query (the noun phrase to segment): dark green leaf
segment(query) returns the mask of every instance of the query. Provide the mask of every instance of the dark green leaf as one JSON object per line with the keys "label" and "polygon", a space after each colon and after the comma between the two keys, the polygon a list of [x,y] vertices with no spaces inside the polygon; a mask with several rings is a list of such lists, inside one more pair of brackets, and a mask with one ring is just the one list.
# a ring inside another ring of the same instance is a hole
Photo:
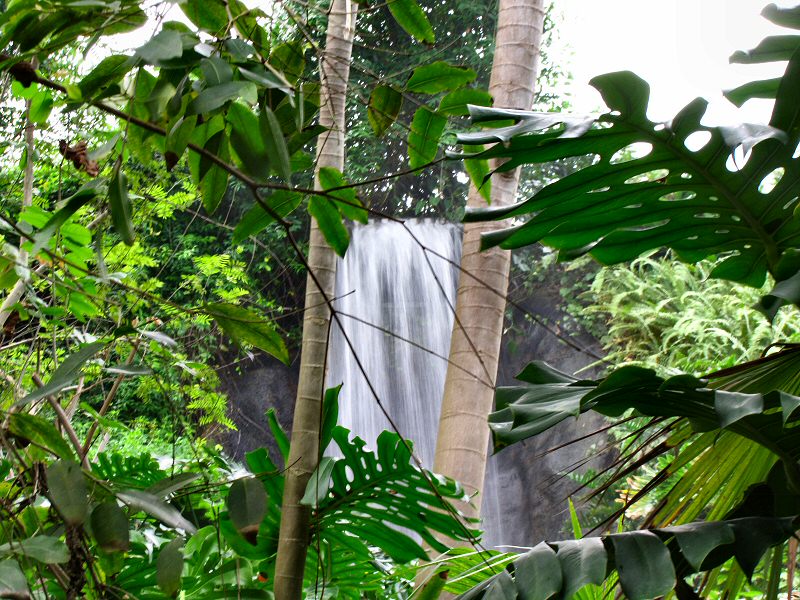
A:
{"label": "dark green leaf", "polygon": [[72,525],[79,525],[83,523],[88,515],[89,507],[88,491],[84,475],[79,465],[71,461],[59,460],[47,467],[46,476],[50,500],[66,522]]}
{"label": "dark green leaf", "polygon": [[[0,545],[0,555],[20,555],[29,557],[45,564],[66,563],[69,559],[69,553],[64,542],[55,537],[43,535],[39,535],[34,537],[13,541],[15,542]],[[2,594],[0,591],[0,598]]]}
{"label": "dark green leaf", "polygon": [[450,115],[465,116],[469,114],[468,105],[485,106],[491,106],[493,102],[492,96],[487,91],[476,89],[460,89],[449,93],[442,98],[437,112],[444,115]]}
{"label": "dark green leaf", "polygon": [[169,597],[175,597],[181,588],[181,582],[184,564],[183,545],[183,540],[179,538],[163,545],[158,555],[156,562],[156,580],[159,587],[164,594]]}
{"label": "dark green leaf", "polygon": [[416,0],[390,0],[386,3],[392,15],[399,25],[410,35],[417,40],[424,43],[433,44],[435,41],[434,31],[426,15],[419,5]]}
{"label": "dark green leaf", "polygon": [[600,585],[604,581],[607,571],[607,556],[605,546],[600,538],[586,538],[578,540],[569,540],[557,543],[557,557],[559,561],[564,585],[563,598],[572,598],[575,593],[587,585]]}
{"label": "dark green leaf", "polygon": [[245,343],[255,346],[288,364],[289,359],[287,350],[282,338],[277,332],[271,322],[251,311],[242,307],[230,304],[218,303],[213,303],[205,306],[203,310],[216,321],[223,330],[228,335],[238,344]]}
{"label": "dark green leaf", "polygon": [[230,65],[224,59],[214,56],[200,60],[200,68],[208,86],[213,87],[230,82],[233,77],[233,71]]}
{"label": "dark green leaf", "polygon": [[270,54],[269,61],[270,65],[285,77],[287,81],[293,84],[296,83],[303,72],[305,67],[304,46],[299,42],[294,41],[281,44],[275,47]]}
{"label": "dark green leaf", "polygon": [[430,94],[434,94],[445,91],[455,90],[475,80],[477,73],[470,68],[453,66],[443,61],[437,61],[416,68],[406,85],[406,89],[411,92]]}
{"label": "dark green leaf", "polygon": [[268,425],[285,464],[288,460],[290,445],[290,441],[288,436],[281,426],[277,418],[276,408],[272,407],[267,410],[267,417]]}
{"label": "dark green leaf", "polygon": [[424,166],[433,161],[436,157],[439,141],[446,125],[447,119],[425,107],[421,107],[416,111],[412,121],[408,139],[409,164],[413,170]]}
{"label": "dark green leaf", "polygon": [[4,560],[0,562],[0,597],[15,598],[31,598],[27,580],[24,574],[15,560]]}
{"label": "dark green leaf", "polygon": [[228,10],[225,2],[221,0],[187,0],[179,5],[189,20],[199,28],[212,34],[216,35],[224,31],[228,25]]}
{"label": "dark green leaf", "polygon": [[309,200],[308,210],[310,215],[315,219],[320,230],[328,243],[340,257],[345,255],[349,243],[349,234],[342,220],[342,216],[333,201],[327,198],[318,196],[314,196]]}
{"label": "dark green leaf", "polygon": [[270,165],[270,158],[267,153],[260,131],[258,120],[254,113],[247,107],[238,103],[233,103],[229,109],[227,118],[232,128],[230,140],[234,150],[244,170],[254,177],[260,180],[265,180],[268,176]]}
{"label": "dark green leaf", "polygon": [[239,71],[242,76],[256,84],[267,89],[277,89],[290,96],[292,91],[292,86],[283,76],[278,73],[256,65],[248,69],[240,67]]}
{"label": "dark green leaf", "polygon": [[647,531],[635,531],[609,536],[614,549],[616,566],[619,576],[622,589],[631,600],[647,600],[665,595],[673,589],[676,583],[676,575],[667,549],[657,535]]}
{"label": "dark green leaf", "polygon": [[753,81],[724,92],[725,97],[739,108],[747,101],[753,98],[761,98],[774,99],[776,95],[781,81],[779,78],[772,79]]}
{"label": "dark green leaf", "polygon": [[228,102],[235,99],[240,98],[251,101],[255,99],[257,95],[254,83],[243,81],[230,81],[213,86],[205,88],[187,108],[187,114],[204,114],[221,107]]}
{"label": "dark green leaf", "polygon": [[695,571],[700,571],[703,563],[712,551],[719,546],[733,543],[735,539],[734,532],[727,523],[721,522],[691,523],[668,528],[668,534],[675,537],[683,555]]}
{"label": "dark green leaf", "polygon": [[107,552],[123,552],[128,550],[130,543],[129,521],[126,514],[115,501],[98,504],[92,511],[90,521],[92,534],[100,547]]}
{"label": "dark green leaf", "polygon": [[[257,202],[241,219],[234,229],[233,240],[235,244],[240,243],[248,237],[261,231],[275,220],[273,216],[267,213]],[[299,193],[283,190],[279,190],[264,198],[264,202],[280,217],[284,217],[294,211],[302,201],[302,197]]]}
{"label": "dark green leaf", "polygon": [[227,498],[227,507],[229,516],[236,529],[247,539],[254,539],[266,512],[268,499],[262,484],[257,478],[242,478],[233,482],[229,490]]}
{"label": "dark green leaf", "polygon": [[21,413],[13,413],[8,415],[8,429],[14,435],[49,450],[58,457],[64,459],[72,459],[74,454],[70,446],[52,424],[47,420],[31,414]]}
{"label": "dark green leaf", "polygon": [[161,500],[156,496],[152,494],[138,490],[131,489],[117,493],[118,498],[134,510],[146,512],[168,526],[182,529],[191,534],[196,532],[196,527],[182,516],[179,511],[172,506]]}
{"label": "dark green leaf", "polygon": [[119,83],[135,64],[135,59],[124,55],[116,54],[104,59],[87,75],[78,83],[78,87],[84,99],[91,99],[102,90],[112,84]]}
{"label": "dark green leaf", "polygon": [[783,35],[781,36],[770,36],[761,41],[756,48],[748,51],[736,51],[730,58],[730,62],[742,64],[753,64],[777,61],[782,61],[789,60],[798,48],[800,48],[800,36],[794,35]]}
{"label": "dark green leaf", "polygon": [[121,168],[121,164],[118,160],[109,182],[108,194],[112,220],[115,229],[124,243],[128,245],[132,245],[134,240],[134,233],[131,215],[131,205],[128,193],[128,187],[127,178]]}
{"label": "dark green leaf", "polygon": [[514,576],[519,600],[547,600],[557,594],[562,589],[562,578],[561,567],[555,553],[546,543],[542,542],[521,557],[514,561]]}
{"label": "dark green leaf", "polygon": [[381,136],[395,121],[401,110],[403,98],[401,93],[390,86],[381,85],[374,88],[369,98],[368,115],[368,121],[376,136]]}
{"label": "dark green leaf", "polygon": [[141,47],[136,50],[136,54],[145,61],[151,64],[157,65],[164,61],[182,56],[183,48],[181,37],[177,31],[170,29],[163,29]]}
{"label": "dark green leaf", "polygon": [[274,113],[268,106],[264,106],[259,117],[259,123],[263,137],[263,141],[267,154],[270,158],[279,176],[291,187],[291,169],[289,153],[287,147],[280,125]]}
{"label": "dark green leaf", "polygon": [[56,393],[73,382],[79,375],[84,364],[106,345],[105,342],[93,342],[83,346],[77,351],[65,359],[61,363],[42,387],[21,399],[16,405],[22,406],[34,401]]}

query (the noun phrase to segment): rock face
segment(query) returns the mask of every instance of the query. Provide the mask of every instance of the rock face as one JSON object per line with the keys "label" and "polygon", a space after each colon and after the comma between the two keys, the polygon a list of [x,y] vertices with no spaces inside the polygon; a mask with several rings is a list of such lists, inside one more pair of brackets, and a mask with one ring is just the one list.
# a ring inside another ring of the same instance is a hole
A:
{"label": "rock face", "polygon": [[[604,425],[602,418],[594,414],[577,419],[571,419],[535,438],[508,448],[490,459],[490,476],[495,478],[493,499],[488,489],[483,505],[493,514],[485,515],[486,548],[500,545],[531,546],[544,539],[555,540],[570,536],[566,525],[569,521],[567,498],[574,494],[579,485],[565,473],[577,466],[583,471],[588,466],[597,469],[613,457],[610,452],[600,454],[587,463],[587,458],[606,445],[605,435],[589,436]],[[297,370],[264,357],[242,372],[229,371],[222,374],[223,388],[230,398],[230,416],[239,429],[217,436],[232,457],[242,461],[246,452],[266,445],[277,465],[282,463],[266,422],[265,411],[275,406],[280,422],[286,430],[290,429],[297,382]],[[562,307],[563,300],[559,294],[560,270],[550,269],[533,294],[527,296],[519,306],[510,310],[512,324],[503,345],[498,376],[498,385],[513,385],[515,376],[532,359],[542,360],[565,372],[572,373],[595,361],[591,355],[568,346],[545,328],[526,316],[526,312],[551,325],[551,329],[558,330],[566,317]],[[601,350],[596,340],[584,333],[572,333],[569,337],[578,346],[599,355]],[[585,436],[589,437],[576,443],[567,443]],[[591,376],[593,371],[583,371],[584,376]]]}

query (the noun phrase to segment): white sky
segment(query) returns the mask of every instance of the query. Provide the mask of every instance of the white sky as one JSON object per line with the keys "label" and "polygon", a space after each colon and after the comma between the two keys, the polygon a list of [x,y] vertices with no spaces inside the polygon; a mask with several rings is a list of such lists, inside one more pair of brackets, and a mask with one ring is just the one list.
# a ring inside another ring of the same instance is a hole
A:
{"label": "white sky", "polygon": [[[786,63],[766,65],[729,65],[728,58],[734,51],[752,49],[767,35],[793,32],[776,26],[759,15],[768,0],[555,0],[557,10],[562,13],[561,42],[571,48],[572,56],[564,56],[575,79],[569,91],[576,112],[588,112],[604,106],[599,94],[587,84],[593,76],[613,71],[631,70],[651,84],[651,119],[668,120],[696,96],[703,96],[712,102],[705,120],[705,124],[769,121],[769,102],[756,100],[748,102],[739,112],[720,92],[751,80],[780,76]],[[794,6],[798,2],[777,0],[778,6]]]}

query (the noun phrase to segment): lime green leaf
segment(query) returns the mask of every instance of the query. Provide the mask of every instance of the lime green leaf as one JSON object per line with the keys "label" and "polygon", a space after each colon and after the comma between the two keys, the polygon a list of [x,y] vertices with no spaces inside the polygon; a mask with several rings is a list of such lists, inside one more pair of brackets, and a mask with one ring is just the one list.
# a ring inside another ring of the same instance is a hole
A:
{"label": "lime green leaf", "polygon": [[156,582],[163,593],[167,596],[172,597],[176,596],[181,587],[181,582],[184,564],[184,557],[182,549],[183,545],[183,540],[179,538],[171,541],[163,545],[156,560]]}
{"label": "lime green leaf", "polygon": [[163,61],[181,57],[183,50],[182,42],[180,34],[176,31],[171,29],[163,29],[141,47],[136,50],[136,54],[148,63],[156,65]]}
{"label": "lime green leaf", "polygon": [[272,160],[278,174],[290,187],[291,185],[291,171],[290,158],[285,139],[282,132],[280,125],[274,113],[268,106],[264,106],[259,117],[259,123],[263,137],[263,141],[267,154]]}
{"label": "lime green leaf", "polygon": [[123,242],[129,246],[133,244],[134,238],[133,224],[131,218],[131,205],[128,193],[128,187],[127,178],[121,168],[121,162],[118,161],[110,178],[108,190],[109,203],[111,211],[112,222],[116,231],[120,236]]}
{"label": "lime green leaf", "polygon": [[30,105],[29,116],[32,123],[39,125],[45,125],[52,109],[54,104],[53,96],[49,90],[43,90],[34,95]]}
{"label": "lime green leaf", "polygon": [[238,531],[249,541],[254,544],[262,519],[266,513],[268,499],[263,484],[257,479],[249,477],[234,481],[229,490],[226,504],[231,521]]}
{"label": "lime green leaf", "polygon": [[[69,559],[69,553],[64,542],[55,537],[41,535],[0,545],[0,556],[13,555],[23,555],[34,559],[45,564],[66,563]],[[1,591],[0,597],[3,597]]]}
{"label": "lime green leaf", "polygon": [[395,121],[401,109],[403,98],[400,92],[389,86],[383,85],[376,87],[372,92],[369,99],[368,114],[368,120],[376,136],[381,136]]}
{"label": "lime green leaf", "polygon": [[445,91],[455,90],[475,80],[477,73],[470,68],[453,66],[443,61],[437,61],[430,64],[424,65],[415,69],[406,85],[406,89],[411,92],[430,94],[434,94]]}
{"label": "lime green leaf", "polygon": [[433,44],[435,40],[433,29],[425,13],[415,0],[390,0],[386,3],[392,15],[399,25],[410,35],[417,40],[424,43]]}
{"label": "lime green leaf", "polygon": [[466,105],[487,106],[491,106],[493,102],[492,96],[487,92],[483,90],[469,88],[467,89],[460,89],[449,93],[442,98],[437,112],[446,115],[451,115],[464,116],[470,114]]}
{"label": "lime green leaf", "polygon": [[92,511],[90,521],[92,534],[100,547],[107,552],[123,552],[128,550],[130,542],[129,520],[126,514],[115,501],[98,504]]}
{"label": "lime green leaf", "polygon": [[79,465],[71,461],[60,460],[46,467],[46,477],[50,500],[67,523],[73,525],[79,525],[88,517],[89,505],[88,488],[82,471]]}
{"label": "lime green leaf", "polygon": [[327,198],[318,196],[314,196],[309,200],[308,210],[310,215],[315,219],[320,230],[328,243],[340,257],[345,255],[349,243],[349,234],[342,220],[342,216],[333,201]]}
{"label": "lime green leaf", "polygon": [[344,217],[363,223],[367,223],[368,217],[368,213],[356,196],[356,192],[354,188],[350,187],[342,187],[348,185],[341,172],[334,168],[330,167],[322,167],[318,173],[318,177],[320,185],[325,191],[334,190],[329,192],[327,197],[333,196],[334,198],[341,199],[341,202],[335,201],[338,208]]}
{"label": "lime green leaf", "polygon": [[413,169],[421,168],[434,160],[437,154],[439,141],[446,125],[447,119],[425,107],[421,107],[415,112],[408,138],[409,165]]}
{"label": "lime green leaf", "polygon": [[610,536],[614,550],[616,565],[622,589],[631,600],[642,600],[667,595],[676,584],[676,575],[667,549],[657,535],[647,531],[635,531]]}
{"label": "lime green leaf", "polygon": [[248,343],[261,349],[287,364],[289,360],[288,353],[283,340],[270,322],[251,311],[242,307],[230,304],[220,303],[213,303],[205,306],[203,310],[216,321],[223,330],[228,335],[238,344]]}
{"label": "lime green leaf", "polygon": [[58,457],[64,459],[70,459],[74,457],[72,449],[52,424],[47,420],[34,415],[23,413],[13,413],[8,415],[8,427],[10,432],[17,437],[27,440],[50,451]]}
{"label": "lime green leaf", "polygon": [[196,99],[191,102],[187,108],[187,114],[202,114],[207,113],[221,107],[228,102],[241,97],[247,100],[255,99],[257,94],[255,86],[252,82],[238,81],[230,81],[209,87],[199,93]]}
{"label": "lime green leaf", "polygon": [[55,232],[75,214],[78,210],[97,196],[97,188],[93,183],[82,186],[78,191],[67,199],[62,207],[51,217],[47,221],[40,230],[35,233],[33,237],[33,245],[31,251],[34,255],[47,245]]}
{"label": "lime green leaf", "polygon": [[[236,226],[233,233],[233,242],[236,244],[240,243],[249,236],[254,235],[263,230],[275,220],[260,204],[256,203],[248,212],[244,214],[240,221]],[[279,217],[284,217],[296,209],[302,201],[302,197],[299,193],[283,190],[279,190],[262,199]]]}

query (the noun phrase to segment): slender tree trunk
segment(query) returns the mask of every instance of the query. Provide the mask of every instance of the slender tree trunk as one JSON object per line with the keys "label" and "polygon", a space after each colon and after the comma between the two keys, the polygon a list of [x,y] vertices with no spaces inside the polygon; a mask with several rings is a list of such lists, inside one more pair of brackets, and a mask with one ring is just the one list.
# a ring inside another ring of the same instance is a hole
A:
{"label": "slender tree trunk", "polygon": [[[460,277],[456,305],[456,319],[453,332],[437,441],[434,470],[460,481],[469,493],[482,492],[485,472],[489,437],[487,417],[492,408],[494,388],[486,385],[485,381],[495,382],[502,334],[510,263],[510,252],[495,248],[481,253],[479,249],[481,233],[503,226],[492,222],[465,225]],[[544,14],[542,0],[499,0],[495,52],[489,90],[497,107],[520,109],[532,108]],[[493,205],[504,205],[513,202],[517,189],[519,169],[493,175],[491,195]],[[473,185],[469,188],[468,207],[482,206],[486,202]],[[470,506],[460,507],[470,516],[479,516],[481,499],[479,494]]]}
{"label": "slender tree trunk", "polygon": [[[310,507],[299,504],[308,482],[319,461],[320,422],[330,319],[330,313],[323,297],[333,298],[336,264],[336,255],[324,239],[315,222],[312,218],[309,246],[308,265],[316,279],[307,276],[299,382],[291,438],[291,448],[286,470],[274,589],[276,600],[298,600],[302,595],[303,579],[309,536]],[[320,124],[329,129],[319,137],[317,152],[317,171],[323,167],[332,167],[342,171],[344,166],[345,118],[345,103],[357,9],[357,5],[351,0],[332,0],[326,34],[326,45],[321,58],[321,97]]]}

